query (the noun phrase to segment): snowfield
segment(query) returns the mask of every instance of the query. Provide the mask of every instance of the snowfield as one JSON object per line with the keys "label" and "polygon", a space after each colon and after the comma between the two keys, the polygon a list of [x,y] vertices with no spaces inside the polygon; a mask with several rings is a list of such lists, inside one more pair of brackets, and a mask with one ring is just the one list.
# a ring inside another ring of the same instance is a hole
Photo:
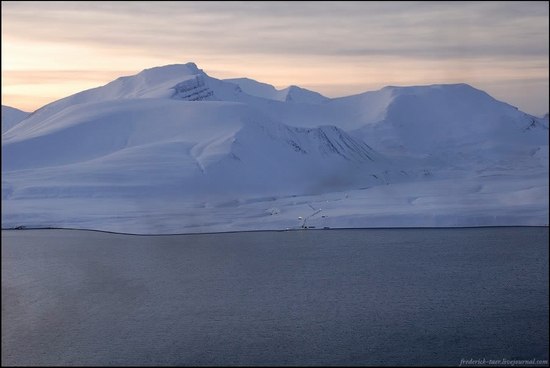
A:
{"label": "snowfield", "polygon": [[548,117],[540,118],[525,113],[466,84],[399,87],[388,86],[380,90],[334,99],[294,86],[278,91],[272,86],[245,78],[219,80],[208,76],[193,63],[147,69],[134,76],[122,77],[106,85],[72,95],[47,105],[30,114],[2,106],[2,228],[29,227],[56,227],[103,230],[139,234],[153,234],[292,229],[296,228],[403,227],[548,226],[549,217]]}

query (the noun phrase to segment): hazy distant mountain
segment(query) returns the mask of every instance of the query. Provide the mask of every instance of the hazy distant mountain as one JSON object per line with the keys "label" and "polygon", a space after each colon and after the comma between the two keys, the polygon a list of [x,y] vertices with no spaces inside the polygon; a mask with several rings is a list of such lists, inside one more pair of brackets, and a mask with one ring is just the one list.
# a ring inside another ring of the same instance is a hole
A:
{"label": "hazy distant mountain", "polygon": [[29,113],[20,110],[9,106],[2,105],[1,117],[1,126],[2,134],[17,124],[29,115]]}
{"label": "hazy distant mountain", "polygon": [[132,232],[184,232],[296,227],[296,218],[305,218],[308,210],[318,225],[343,226],[457,226],[544,224],[548,222],[548,119],[528,115],[466,84],[395,87],[334,99],[294,86],[278,91],[272,86],[245,78],[219,80],[208,76],[193,63],[147,69],[133,76],[121,77],[108,84],[63,98],[36,110],[2,136],[2,226],[61,226],[95,228]]}

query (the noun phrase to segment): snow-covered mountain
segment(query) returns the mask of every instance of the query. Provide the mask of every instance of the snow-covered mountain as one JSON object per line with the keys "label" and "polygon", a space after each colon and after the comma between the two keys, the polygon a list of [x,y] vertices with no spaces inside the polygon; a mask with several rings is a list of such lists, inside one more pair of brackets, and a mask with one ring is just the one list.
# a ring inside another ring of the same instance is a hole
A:
{"label": "snow-covered mountain", "polygon": [[20,226],[61,226],[143,233],[158,233],[297,228],[305,218],[319,226],[344,227],[535,225],[548,224],[548,120],[524,113],[466,84],[395,87],[334,99],[295,86],[279,91],[267,84],[244,78],[224,80],[213,79],[193,63],[152,68],[53,102],[32,113],[2,135],[2,228]]}
{"label": "snow-covered mountain", "polygon": [[29,113],[9,106],[2,105],[1,116],[1,130],[3,135],[7,131],[13,127],[29,115]]}
{"label": "snow-covered mountain", "polygon": [[25,120],[19,130],[5,137],[7,139],[17,135],[19,131],[24,131],[28,129],[35,129],[39,126],[48,126],[50,118],[66,109],[77,105],[95,103],[106,101],[112,101],[134,99],[170,99],[186,101],[239,101],[244,98],[247,103],[246,97],[254,98],[243,93],[236,85],[222,82],[216,79],[209,77],[193,63],[187,63],[147,69],[133,76],[121,77],[103,86],[83,91],[46,105],[33,113]]}
{"label": "snow-covered mountain", "polygon": [[237,84],[241,89],[241,90],[250,95],[278,101],[291,102],[320,103],[329,100],[328,98],[318,93],[292,85],[281,90],[277,90],[271,85],[265,83],[261,83],[248,78],[234,78],[230,79],[224,79],[223,81]]}
{"label": "snow-covered mountain", "polygon": [[286,109],[273,108],[275,115],[287,124],[298,126],[315,126],[319,124],[333,124],[358,136],[375,149],[390,156],[426,156],[449,150],[458,151],[477,142],[487,148],[494,143],[544,144],[547,140],[548,125],[547,120],[527,114],[503,102],[496,100],[484,92],[465,84],[453,84],[407,87],[385,87],[380,90],[330,100],[317,106],[290,106]]}

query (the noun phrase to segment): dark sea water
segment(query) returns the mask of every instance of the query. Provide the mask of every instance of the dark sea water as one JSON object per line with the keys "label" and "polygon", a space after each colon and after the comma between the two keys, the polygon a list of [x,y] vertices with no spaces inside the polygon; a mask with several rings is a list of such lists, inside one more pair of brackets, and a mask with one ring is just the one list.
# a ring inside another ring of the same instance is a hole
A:
{"label": "dark sea water", "polygon": [[457,366],[470,360],[549,360],[549,228],[530,227],[511,228],[311,230],[166,236],[136,236],[72,230],[2,230],[2,365],[128,365],[259,366],[436,365]]}

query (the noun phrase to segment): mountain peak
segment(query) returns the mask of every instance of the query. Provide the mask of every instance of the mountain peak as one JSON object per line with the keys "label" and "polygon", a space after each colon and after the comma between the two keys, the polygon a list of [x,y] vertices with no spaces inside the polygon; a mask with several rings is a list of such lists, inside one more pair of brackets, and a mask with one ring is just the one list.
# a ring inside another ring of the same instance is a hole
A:
{"label": "mountain peak", "polygon": [[234,78],[230,79],[224,79],[225,82],[229,82],[238,85],[242,91],[249,95],[277,101],[288,102],[313,103],[319,103],[330,99],[316,92],[305,89],[295,85],[292,85],[284,89],[278,90],[270,84],[259,82],[249,78]]}
{"label": "mountain peak", "polygon": [[464,83],[451,83],[449,84],[437,84],[423,85],[403,86],[399,86],[389,85],[382,88],[381,90],[395,90],[405,92],[415,92],[421,90],[461,90],[459,89],[466,90],[472,90],[481,91],[468,84]]}
{"label": "mountain peak", "polygon": [[198,75],[205,75],[204,71],[198,68],[196,64],[192,62],[184,64],[173,64],[145,69],[137,74],[132,76],[122,77],[123,78],[144,78],[144,80],[155,83],[158,83],[167,80],[171,80],[175,78],[185,77],[189,76]]}
{"label": "mountain peak", "polygon": [[202,69],[199,69],[195,63],[193,62],[187,62],[189,63],[181,64],[170,64],[162,66],[154,67],[145,69],[141,72],[166,71],[185,71],[194,74],[204,73]]}
{"label": "mountain peak", "polygon": [[284,102],[298,102],[319,103],[328,100],[328,98],[316,92],[311,91],[300,87],[295,85],[291,85],[282,91],[285,91],[285,97]]}

